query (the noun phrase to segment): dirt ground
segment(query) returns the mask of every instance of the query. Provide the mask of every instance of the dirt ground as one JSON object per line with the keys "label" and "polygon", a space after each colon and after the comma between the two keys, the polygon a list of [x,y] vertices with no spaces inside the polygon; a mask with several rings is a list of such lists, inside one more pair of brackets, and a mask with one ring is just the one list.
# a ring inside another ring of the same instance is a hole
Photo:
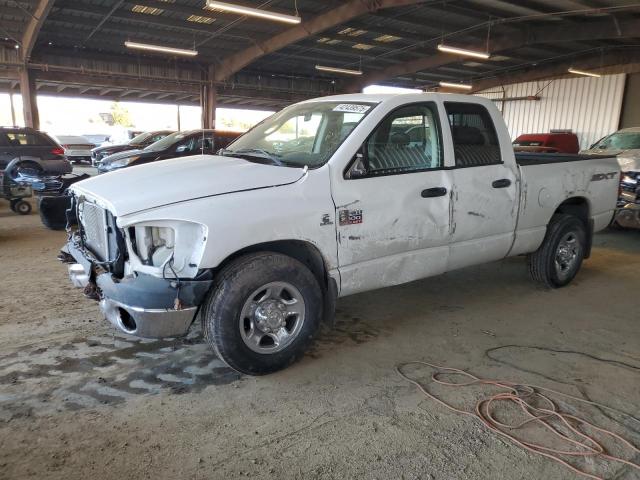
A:
{"label": "dirt ground", "polygon": [[[66,235],[44,229],[36,213],[22,218],[9,211],[6,202],[0,201],[0,479],[109,479],[132,478],[174,479],[285,478],[308,479],[570,479],[579,477],[551,461],[529,453],[487,431],[474,419],[451,413],[425,397],[395,373],[398,362],[421,360],[466,369],[483,376],[546,386],[591,399],[640,417],[640,323],[638,313],[638,283],[640,268],[640,232],[610,231],[597,235],[593,255],[571,286],[551,292],[537,287],[529,280],[523,257],[511,259],[405,285],[340,299],[335,329],[323,331],[313,350],[300,362],[285,371],[262,378],[243,377],[225,367],[204,344],[196,327],[187,338],[143,342],[117,334],[100,316],[96,303],[87,299],[67,281],[66,267],[54,259]],[[562,407],[582,414],[640,444],[640,422],[622,414],[561,402]],[[612,479],[640,478],[639,472],[620,464],[590,461],[575,464]],[[454,404],[473,408],[479,389],[439,389],[432,389]],[[412,369],[411,374],[426,380],[427,371]]]}

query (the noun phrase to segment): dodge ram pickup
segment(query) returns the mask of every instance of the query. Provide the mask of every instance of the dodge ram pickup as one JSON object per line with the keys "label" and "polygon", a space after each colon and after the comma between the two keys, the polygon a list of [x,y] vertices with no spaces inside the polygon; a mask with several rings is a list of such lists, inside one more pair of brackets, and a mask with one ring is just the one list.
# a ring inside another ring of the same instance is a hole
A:
{"label": "dodge ram pickup", "polygon": [[608,226],[616,205],[620,175],[616,158],[603,156],[514,154],[505,124],[491,101],[480,97],[429,93],[392,95],[353,94],[321,98],[292,105],[263,121],[216,155],[200,155],[127,168],[73,184],[71,208],[67,211],[69,239],[59,257],[69,264],[70,279],[98,302],[106,318],[121,331],[141,337],[171,337],[185,334],[199,315],[205,339],[222,360],[238,371],[257,376],[285,368],[304,353],[322,321],[332,321],[336,298],[420,279],[451,270],[525,254],[532,278],[552,289],[569,284],[590,252],[592,234]]}

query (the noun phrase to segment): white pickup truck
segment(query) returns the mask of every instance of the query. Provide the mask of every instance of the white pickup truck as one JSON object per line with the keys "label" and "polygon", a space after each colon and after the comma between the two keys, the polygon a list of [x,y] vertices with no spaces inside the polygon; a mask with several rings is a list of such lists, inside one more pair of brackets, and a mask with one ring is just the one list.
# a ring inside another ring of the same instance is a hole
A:
{"label": "white pickup truck", "polygon": [[562,287],[572,280],[590,251],[592,234],[608,225],[616,205],[620,175],[615,157],[527,154],[515,156],[501,115],[490,100],[472,96],[437,94],[372,95],[358,94],[315,99],[292,105],[268,118],[216,155],[204,155],[163,161],[101,175],[73,185],[69,240],[60,258],[68,263],[72,281],[98,300],[107,319],[123,332],[147,338],[185,335],[199,312],[205,338],[222,360],[237,371],[257,375],[284,368],[304,353],[323,319],[331,321],[337,297],[421,279],[461,267],[527,254],[531,276],[548,287]]}

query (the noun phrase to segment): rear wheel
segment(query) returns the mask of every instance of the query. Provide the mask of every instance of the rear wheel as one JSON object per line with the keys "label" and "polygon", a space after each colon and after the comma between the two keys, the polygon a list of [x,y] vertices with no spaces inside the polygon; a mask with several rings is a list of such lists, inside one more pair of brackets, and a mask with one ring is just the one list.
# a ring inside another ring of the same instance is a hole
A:
{"label": "rear wheel", "polygon": [[261,375],[271,373],[286,367],[301,357],[310,344],[319,326],[322,313],[322,296],[319,284],[312,272],[301,262],[285,255],[267,252],[244,255],[232,262],[221,271],[213,288],[203,307],[202,324],[205,339],[224,362],[236,370],[251,375]]}
{"label": "rear wheel", "polygon": [[7,169],[8,175],[7,174],[8,179],[15,181],[23,181],[35,178],[41,177],[44,173],[42,166],[35,162],[28,160],[20,161],[14,165]]}
{"label": "rear wheel", "polygon": [[585,255],[587,243],[587,233],[584,223],[578,218],[572,215],[560,214],[554,216],[549,224],[545,238],[539,249],[528,256],[529,267],[532,278],[550,288],[556,288],[564,286],[571,282],[579,270]]}

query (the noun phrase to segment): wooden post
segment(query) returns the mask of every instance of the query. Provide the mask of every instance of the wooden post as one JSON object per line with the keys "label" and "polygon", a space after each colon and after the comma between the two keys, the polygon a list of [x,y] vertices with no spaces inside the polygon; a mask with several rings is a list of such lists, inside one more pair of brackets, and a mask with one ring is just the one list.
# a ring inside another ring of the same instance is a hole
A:
{"label": "wooden post", "polygon": [[22,97],[24,117],[25,126],[30,128],[39,129],[40,125],[38,107],[37,109],[35,78],[26,66],[20,70],[20,88]]}
{"label": "wooden post", "polygon": [[207,120],[208,128],[215,129],[216,119],[217,92],[215,86],[209,85],[207,89]]}
{"label": "wooden post", "polygon": [[210,65],[207,71],[206,77],[207,83],[201,86],[200,100],[200,104],[202,108],[202,128],[207,129],[214,129],[215,127],[217,96],[217,91],[214,82],[214,77],[215,73],[213,65]]}
{"label": "wooden post", "polygon": [[17,126],[16,115],[13,97],[13,92],[11,91],[10,90],[9,95],[10,107],[12,123],[12,126]]}

